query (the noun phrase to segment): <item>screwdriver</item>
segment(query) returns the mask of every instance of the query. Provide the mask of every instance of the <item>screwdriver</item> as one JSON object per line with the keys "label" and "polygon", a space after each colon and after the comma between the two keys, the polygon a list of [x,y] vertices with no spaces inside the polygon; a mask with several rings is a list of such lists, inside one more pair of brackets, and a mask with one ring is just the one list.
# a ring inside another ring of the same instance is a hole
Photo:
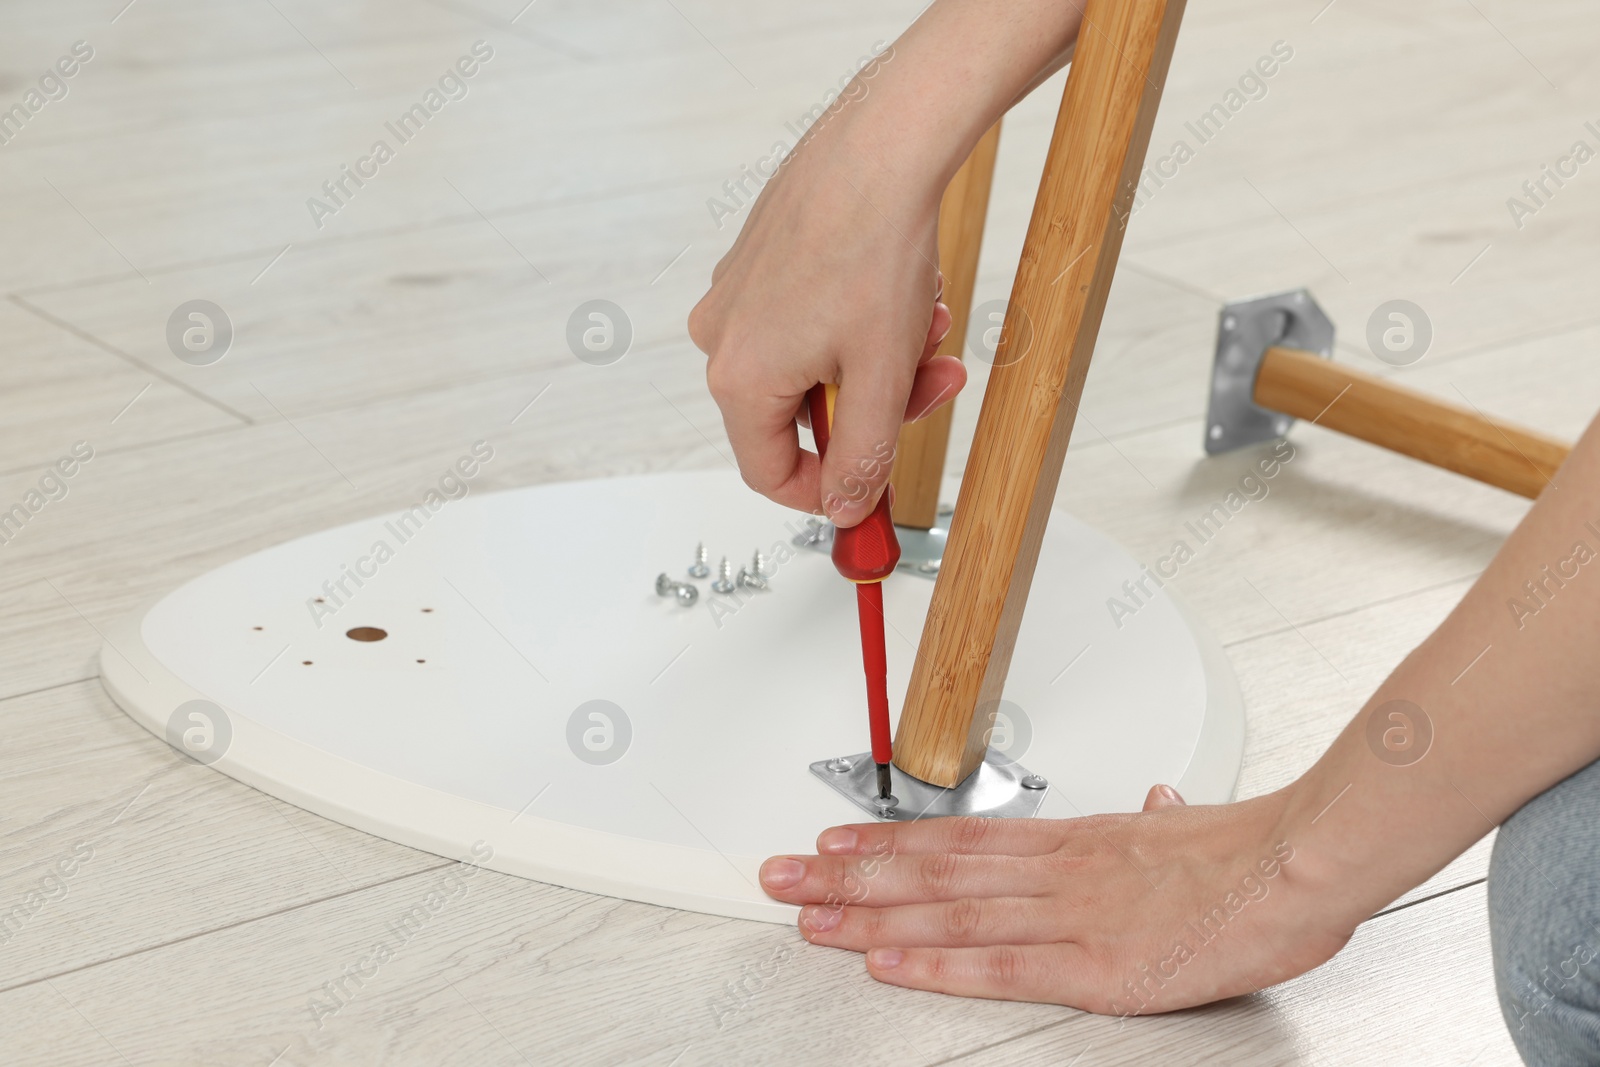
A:
{"label": "screwdriver", "polygon": [[[882,583],[899,562],[901,552],[890,512],[889,493],[885,490],[869,517],[853,527],[836,529],[831,556],[836,569],[856,586],[859,621],[866,686],[872,756],[876,766],[879,799],[890,797],[892,756],[887,685],[886,646]],[[838,385],[819,383],[809,390],[807,396],[811,425],[819,456],[826,456]]]}

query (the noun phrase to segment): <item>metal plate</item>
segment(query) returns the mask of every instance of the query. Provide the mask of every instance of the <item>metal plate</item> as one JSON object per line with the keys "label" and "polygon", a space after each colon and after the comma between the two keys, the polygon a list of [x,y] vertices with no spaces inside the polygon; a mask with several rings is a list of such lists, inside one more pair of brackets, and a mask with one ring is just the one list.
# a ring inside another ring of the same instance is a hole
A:
{"label": "metal plate", "polygon": [[[925,530],[896,524],[895,529],[901,549],[901,558],[897,568],[900,572],[919,575],[931,580],[937,578],[954,509],[952,504],[940,503],[933,527]],[[831,555],[834,528],[831,523],[808,516],[805,528],[791,539],[793,545]]]}
{"label": "metal plate", "polygon": [[1253,400],[1256,380],[1266,349],[1278,345],[1309,351],[1331,359],[1335,326],[1306,290],[1302,289],[1228,304],[1221,313],[1204,442],[1208,454],[1219,454],[1284,436],[1295,421],[1289,416],[1260,407]]}
{"label": "metal plate", "polygon": [[811,772],[868,814],[881,821],[912,821],[923,818],[964,815],[999,818],[1031,818],[1037,815],[1049,790],[1048,781],[991,749],[978,769],[955,787],[945,788],[926,783],[891,765],[892,792],[897,805],[890,807],[879,806],[876,767],[870,752],[810,763]]}

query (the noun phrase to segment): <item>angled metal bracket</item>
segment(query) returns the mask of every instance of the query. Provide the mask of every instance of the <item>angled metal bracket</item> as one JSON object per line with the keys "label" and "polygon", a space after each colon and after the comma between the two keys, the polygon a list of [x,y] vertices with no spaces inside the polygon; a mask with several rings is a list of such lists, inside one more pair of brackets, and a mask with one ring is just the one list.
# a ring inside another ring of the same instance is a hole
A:
{"label": "angled metal bracket", "polygon": [[1295,419],[1256,405],[1253,398],[1257,376],[1267,349],[1276,346],[1305,350],[1329,359],[1332,355],[1335,333],[1333,324],[1305,288],[1228,304],[1221,311],[1204,441],[1206,453],[1219,454],[1285,436]]}
{"label": "angled metal bracket", "polygon": [[810,763],[811,772],[868,814],[881,821],[913,821],[923,818],[965,815],[998,818],[1029,818],[1037,816],[1050,785],[1047,780],[990,748],[979,767],[955,787],[943,788],[920,780],[891,765],[892,795],[887,802],[879,800],[875,765],[869,752]]}

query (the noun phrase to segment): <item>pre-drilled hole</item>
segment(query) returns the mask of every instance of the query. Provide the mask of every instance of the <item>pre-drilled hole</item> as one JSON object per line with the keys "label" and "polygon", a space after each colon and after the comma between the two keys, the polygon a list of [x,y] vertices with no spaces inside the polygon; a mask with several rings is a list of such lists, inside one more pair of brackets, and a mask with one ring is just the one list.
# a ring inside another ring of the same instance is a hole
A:
{"label": "pre-drilled hole", "polygon": [[305,660],[307,661],[302,661],[302,665],[312,665],[313,661]]}
{"label": "pre-drilled hole", "polygon": [[388,635],[386,630],[376,627],[363,626],[353,628],[347,631],[346,636],[351,639],[362,642],[375,642],[385,639]]}

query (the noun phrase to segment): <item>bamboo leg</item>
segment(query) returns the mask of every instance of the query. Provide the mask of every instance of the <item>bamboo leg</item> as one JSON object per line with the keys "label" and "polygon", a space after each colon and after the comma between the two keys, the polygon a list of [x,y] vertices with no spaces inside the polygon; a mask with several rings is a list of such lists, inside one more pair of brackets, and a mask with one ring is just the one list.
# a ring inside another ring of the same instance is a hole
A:
{"label": "bamboo leg", "polygon": [[[998,121],[982,137],[943,194],[938,227],[940,269],[945,278],[944,299],[952,314],[952,327],[937,351],[942,355],[962,356],[977,271],[1001,125]],[[935,523],[954,405],[949,402],[925,418],[901,427],[890,482],[894,488],[893,519],[899,525],[927,529]]]}
{"label": "bamboo leg", "polygon": [[1495,419],[1304,351],[1274,347],[1266,351],[1255,383],[1254,400],[1259,406],[1300,418],[1530,498],[1537,497],[1566,458],[1571,446],[1546,435]]}
{"label": "bamboo leg", "polygon": [[894,744],[896,764],[905,772],[935,785],[954,786],[981,763],[993,717],[976,712],[1001,694],[1156,111],[1185,0],[1088,0],[1075,58],[1070,71],[943,559]]}

